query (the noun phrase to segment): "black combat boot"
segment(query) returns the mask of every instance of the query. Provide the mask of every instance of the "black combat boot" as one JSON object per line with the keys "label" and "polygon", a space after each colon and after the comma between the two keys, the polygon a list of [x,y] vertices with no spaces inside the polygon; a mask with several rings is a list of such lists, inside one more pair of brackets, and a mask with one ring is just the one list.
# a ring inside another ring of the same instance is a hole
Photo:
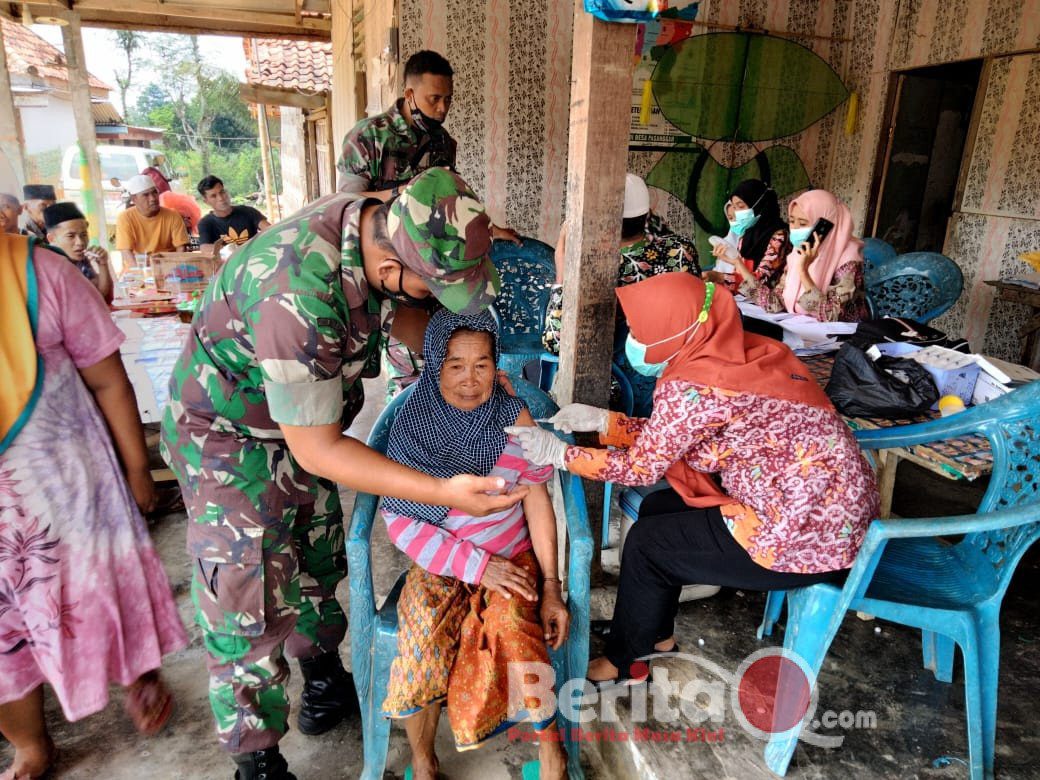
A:
{"label": "black combat boot", "polygon": [[231,755],[237,765],[234,777],[237,780],[296,780],[295,775],[289,772],[287,763],[277,745],[273,747],[248,753]]}
{"label": "black combat boot", "polygon": [[352,675],[344,669],[338,652],[327,652],[306,660],[301,660],[300,665],[305,681],[298,720],[299,730],[304,734],[313,736],[322,734],[333,728],[349,715],[360,711]]}

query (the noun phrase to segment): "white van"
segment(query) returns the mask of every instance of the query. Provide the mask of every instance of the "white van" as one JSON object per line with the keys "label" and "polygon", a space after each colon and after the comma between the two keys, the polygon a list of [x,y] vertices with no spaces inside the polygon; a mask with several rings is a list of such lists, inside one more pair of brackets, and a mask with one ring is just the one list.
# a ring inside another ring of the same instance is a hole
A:
{"label": "white van", "polygon": [[[97,145],[101,168],[106,212],[113,223],[115,214],[122,204],[122,189],[110,180],[115,179],[125,182],[148,167],[155,167],[162,171],[168,178],[172,178],[164,154],[150,148],[111,145]],[[66,149],[63,156],[61,171],[61,183],[63,191],[63,199],[76,202],[82,207],[84,203],[82,195],[83,185],[80,174],[79,146],[73,145]]]}

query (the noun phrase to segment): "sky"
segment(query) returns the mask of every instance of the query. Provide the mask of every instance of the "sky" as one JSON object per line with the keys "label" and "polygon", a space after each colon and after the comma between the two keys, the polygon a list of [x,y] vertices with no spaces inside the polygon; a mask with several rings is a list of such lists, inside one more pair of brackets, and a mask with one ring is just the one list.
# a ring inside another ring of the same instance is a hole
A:
{"label": "sky", "polygon": [[[113,87],[111,97],[113,104],[119,107],[119,95],[114,74],[115,70],[125,68],[125,56],[115,44],[115,31],[84,27],[83,32],[84,47],[88,70],[95,76]],[[237,80],[244,81],[246,64],[241,37],[217,36],[199,36],[200,51],[206,62],[233,74]],[[162,73],[151,70],[143,71],[138,77],[135,64],[134,82],[128,96],[128,104],[133,104],[142,90],[150,83],[162,84]],[[61,28],[53,25],[33,25],[32,31],[58,48],[63,50]],[[143,33],[146,41],[154,33]]]}

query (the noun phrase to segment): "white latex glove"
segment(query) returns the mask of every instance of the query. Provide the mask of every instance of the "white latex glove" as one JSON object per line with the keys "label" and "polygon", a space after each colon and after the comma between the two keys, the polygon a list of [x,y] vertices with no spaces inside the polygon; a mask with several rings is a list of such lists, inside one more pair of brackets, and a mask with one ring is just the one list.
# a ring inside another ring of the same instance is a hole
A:
{"label": "white latex glove", "polygon": [[609,411],[589,405],[577,403],[564,405],[556,414],[544,421],[552,424],[555,429],[564,433],[583,432],[591,432],[606,433],[609,426]]}
{"label": "white latex glove", "polygon": [[513,436],[519,441],[526,459],[534,465],[541,466],[550,465],[561,470],[565,470],[565,455],[567,443],[558,438],[551,432],[535,426],[511,426],[504,429],[507,434]]}

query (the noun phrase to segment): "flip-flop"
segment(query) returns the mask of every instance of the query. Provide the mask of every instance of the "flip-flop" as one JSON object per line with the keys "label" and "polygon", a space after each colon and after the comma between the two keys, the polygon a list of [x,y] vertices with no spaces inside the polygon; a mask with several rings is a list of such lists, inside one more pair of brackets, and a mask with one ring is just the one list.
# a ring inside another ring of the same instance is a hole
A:
{"label": "flip-flop", "polygon": [[125,704],[125,708],[137,731],[146,736],[153,736],[161,731],[169,721],[173,710],[173,697],[156,671],[141,676],[137,682],[128,688]]}

